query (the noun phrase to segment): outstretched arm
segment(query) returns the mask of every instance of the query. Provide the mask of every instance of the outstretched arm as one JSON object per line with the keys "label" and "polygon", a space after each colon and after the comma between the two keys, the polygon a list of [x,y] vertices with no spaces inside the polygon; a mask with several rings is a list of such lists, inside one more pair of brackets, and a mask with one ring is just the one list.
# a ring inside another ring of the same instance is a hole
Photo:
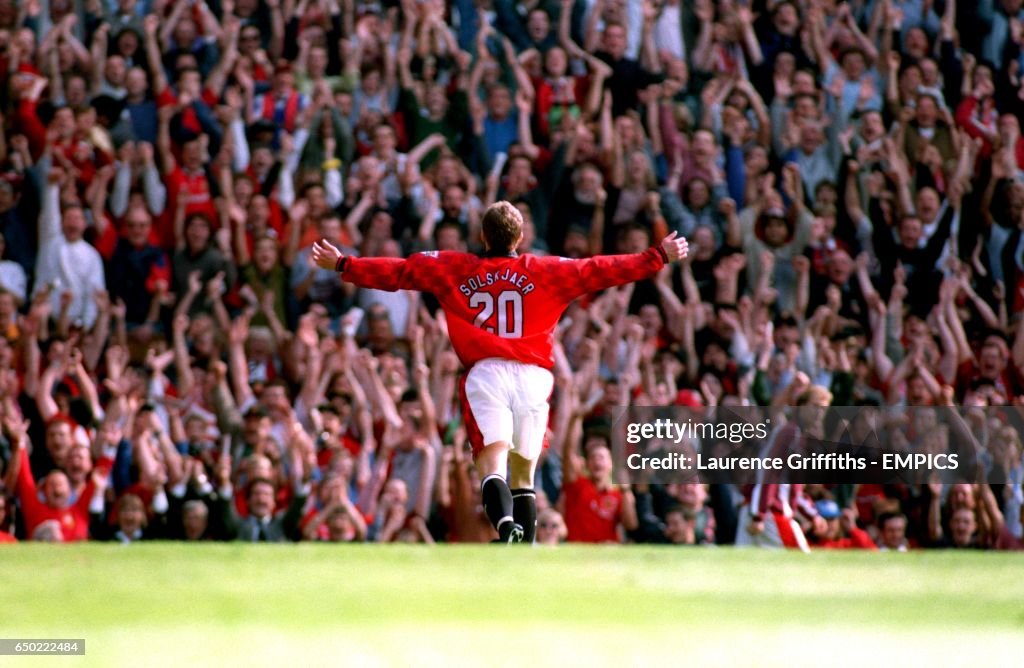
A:
{"label": "outstretched arm", "polygon": [[340,272],[343,279],[358,286],[388,291],[403,289],[429,291],[438,284],[438,279],[449,264],[440,255],[417,253],[406,259],[388,258],[358,258],[345,256],[335,247],[326,241],[314,242],[312,249],[312,256],[318,267]]}
{"label": "outstretched arm", "polygon": [[668,263],[673,262],[686,256],[688,251],[687,239],[678,236],[674,230],[659,245],[639,254],[598,256],[572,262],[560,262],[559,266],[566,266],[572,275],[565,278],[572,279],[564,283],[565,289],[575,297],[650,277]]}

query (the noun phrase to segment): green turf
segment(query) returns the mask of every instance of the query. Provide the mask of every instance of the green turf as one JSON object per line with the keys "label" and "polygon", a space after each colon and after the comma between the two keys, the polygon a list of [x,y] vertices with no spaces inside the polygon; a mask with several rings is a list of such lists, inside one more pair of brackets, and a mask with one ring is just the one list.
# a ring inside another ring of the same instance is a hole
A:
{"label": "green turf", "polygon": [[72,546],[21,545],[0,549],[0,637],[84,637],[88,646],[86,658],[0,660],[0,665],[276,665],[579,665],[679,665],[679,661],[755,665],[785,664],[794,655],[801,665],[863,665],[864,653],[887,665],[899,661],[970,665],[993,660],[1017,662],[1024,654],[1024,557],[1012,554],[932,552],[897,554],[842,552],[805,554],[753,550],[596,547],[502,549],[496,546],[452,547],[277,545],[90,545]]}

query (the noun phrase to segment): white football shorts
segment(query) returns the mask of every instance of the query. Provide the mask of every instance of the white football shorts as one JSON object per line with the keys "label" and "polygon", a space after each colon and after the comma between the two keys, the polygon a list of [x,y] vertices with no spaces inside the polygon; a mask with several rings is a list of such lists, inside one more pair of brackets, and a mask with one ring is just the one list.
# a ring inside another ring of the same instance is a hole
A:
{"label": "white football shorts", "polygon": [[488,358],[476,363],[468,373],[465,385],[466,400],[483,438],[484,446],[500,441],[509,443],[513,452],[529,460],[536,460],[541,453],[548,424],[549,405],[554,379],[550,371],[541,367],[504,359]]}

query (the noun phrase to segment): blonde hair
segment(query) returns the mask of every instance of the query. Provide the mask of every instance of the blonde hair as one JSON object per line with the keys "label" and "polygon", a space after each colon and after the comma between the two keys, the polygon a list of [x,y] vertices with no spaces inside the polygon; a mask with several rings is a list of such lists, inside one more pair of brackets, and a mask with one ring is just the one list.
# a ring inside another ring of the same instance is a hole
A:
{"label": "blonde hair", "polygon": [[522,214],[517,207],[507,201],[499,201],[488,207],[481,220],[482,233],[487,243],[492,250],[499,251],[511,251],[516,247],[523,230],[524,223]]}

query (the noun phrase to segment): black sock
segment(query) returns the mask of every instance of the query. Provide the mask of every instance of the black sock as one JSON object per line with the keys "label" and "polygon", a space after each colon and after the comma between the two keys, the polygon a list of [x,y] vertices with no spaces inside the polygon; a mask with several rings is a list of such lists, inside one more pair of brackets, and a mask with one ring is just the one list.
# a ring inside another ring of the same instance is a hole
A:
{"label": "black sock", "polygon": [[530,488],[518,488],[511,491],[513,503],[513,515],[515,522],[521,525],[524,531],[523,543],[531,544],[535,541],[537,515],[536,492]]}
{"label": "black sock", "polygon": [[485,477],[481,484],[481,495],[484,509],[491,523],[500,532],[500,528],[503,523],[514,521],[513,514],[513,501],[511,492],[505,480],[499,474],[492,474]]}

